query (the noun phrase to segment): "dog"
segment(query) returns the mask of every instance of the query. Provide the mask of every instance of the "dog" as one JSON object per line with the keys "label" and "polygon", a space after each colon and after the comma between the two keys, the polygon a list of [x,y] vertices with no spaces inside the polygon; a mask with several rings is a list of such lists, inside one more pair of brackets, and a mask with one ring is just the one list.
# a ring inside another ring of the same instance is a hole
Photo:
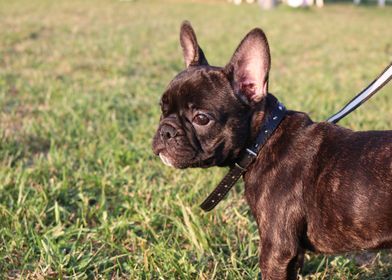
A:
{"label": "dog", "polygon": [[[392,131],[374,131],[356,132],[328,122],[313,122],[306,113],[288,110],[283,119],[263,145],[243,176],[246,200],[257,223],[260,237],[260,258],[259,263],[263,279],[296,279],[303,264],[303,258],[305,250],[326,254],[332,254],[362,250],[372,250],[392,247]],[[225,67],[210,66],[198,42],[190,22],[184,22],[181,27],[180,38],[186,69],[181,72],[170,82],[161,99],[161,117],[152,145],[154,153],[167,165],[182,169],[190,167],[233,166],[246,148],[253,145],[260,133],[260,128],[266,122],[278,100],[268,92],[268,80],[271,61],[268,41],[263,31],[257,28],[250,31],[244,38]]]}

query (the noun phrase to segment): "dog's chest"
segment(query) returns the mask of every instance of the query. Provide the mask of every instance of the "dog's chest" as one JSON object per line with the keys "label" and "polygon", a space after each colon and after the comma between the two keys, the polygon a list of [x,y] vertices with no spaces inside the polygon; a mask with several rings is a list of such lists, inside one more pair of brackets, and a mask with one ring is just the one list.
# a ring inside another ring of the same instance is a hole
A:
{"label": "dog's chest", "polygon": [[[267,164],[253,169],[244,177],[245,181],[245,193],[246,199],[256,220],[259,225],[259,229],[269,227],[279,227],[291,220],[299,221],[304,216],[302,196],[303,185],[301,176],[297,176],[301,174],[293,168],[282,165],[278,165],[270,166]],[[292,174],[298,174],[295,176]]]}

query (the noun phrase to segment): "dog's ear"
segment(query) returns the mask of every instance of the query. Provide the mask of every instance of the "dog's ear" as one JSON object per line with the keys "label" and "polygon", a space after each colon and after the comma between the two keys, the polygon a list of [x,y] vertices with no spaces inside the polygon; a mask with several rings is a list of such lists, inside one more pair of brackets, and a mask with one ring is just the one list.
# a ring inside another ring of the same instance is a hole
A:
{"label": "dog's ear", "polygon": [[180,42],[183,52],[186,67],[193,66],[204,65],[208,65],[208,63],[201,48],[199,47],[195,33],[189,21],[184,21],[181,26],[180,33]]}
{"label": "dog's ear", "polygon": [[229,63],[225,68],[225,71],[228,75],[235,93],[241,95],[239,96],[249,104],[256,103],[262,100],[266,96],[268,89],[268,76],[271,62],[268,41],[263,31],[259,28],[255,28],[248,33],[237,48]]}

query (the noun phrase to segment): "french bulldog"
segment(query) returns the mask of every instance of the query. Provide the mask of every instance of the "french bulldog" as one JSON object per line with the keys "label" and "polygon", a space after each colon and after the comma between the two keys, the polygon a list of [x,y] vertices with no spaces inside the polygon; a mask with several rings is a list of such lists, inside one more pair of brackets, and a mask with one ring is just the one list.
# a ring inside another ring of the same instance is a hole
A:
{"label": "french bulldog", "polygon": [[[243,176],[246,200],[257,223],[260,237],[260,258],[259,263],[263,279],[296,279],[303,264],[303,255],[306,250],[319,253],[332,254],[368,249],[372,250],[392,247],[392,131],[374,131],[356,132],[328,122],[313,122],[306,113],[288,110],[282,121],[261,149],[254,161]],[[198,42],[194,31],[189,22],[183,22],[180,32],[180,40],[186,67],[170,82],[161,99],[162,113],[157,131],[153,139],[153,151],[167,165],[177,168],[221,166],[232,166],[243,150],[254,142],[276,99],[268,90],[268,79],[271,62],[268,42],[264,32],[257,28],[250,31],[240,43],[227,65],[223,67],[210,66]]]}

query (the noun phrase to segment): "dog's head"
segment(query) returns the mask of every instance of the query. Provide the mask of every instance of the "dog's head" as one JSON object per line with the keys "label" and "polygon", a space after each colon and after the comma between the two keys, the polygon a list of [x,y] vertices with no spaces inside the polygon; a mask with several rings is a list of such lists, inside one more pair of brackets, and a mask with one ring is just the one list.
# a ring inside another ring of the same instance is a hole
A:
{"label": "dog's head", "polygon": [[181,27],[180,40],[186,66],[185,70],[181,72],[170,82],[161,99],[161,107],[162,113],[157,131],[153,139],[153,150],[165,164],[179,168],[195,167],[224,166],[231,164],[237,157],[250,137],[250,120],[253,113],[258,106],[266,98],[268,85],[268,75],[270,67],[270,56],[268,43],[265,35],[261,29],[254,29],[248,33],[237,48],[228,64],[224,67],[218,67],[210,66],[201,48],[199,47],[195,33],[189,22],[184,22]]}

